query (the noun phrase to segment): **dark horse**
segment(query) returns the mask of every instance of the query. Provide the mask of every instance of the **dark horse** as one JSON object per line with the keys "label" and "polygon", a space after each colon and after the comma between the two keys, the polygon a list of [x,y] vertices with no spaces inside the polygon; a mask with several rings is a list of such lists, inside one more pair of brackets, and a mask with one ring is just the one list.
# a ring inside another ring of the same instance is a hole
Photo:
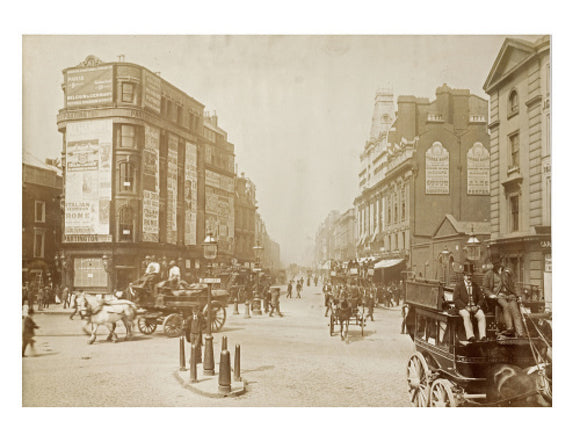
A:
{"label": "dark horse", "polygon": [[340,324],[341,340],[348,340],[348,332],[349,320],[352,314],[352,307],[348,300],[341,298],[335,306],[335,310],[336,316]]}

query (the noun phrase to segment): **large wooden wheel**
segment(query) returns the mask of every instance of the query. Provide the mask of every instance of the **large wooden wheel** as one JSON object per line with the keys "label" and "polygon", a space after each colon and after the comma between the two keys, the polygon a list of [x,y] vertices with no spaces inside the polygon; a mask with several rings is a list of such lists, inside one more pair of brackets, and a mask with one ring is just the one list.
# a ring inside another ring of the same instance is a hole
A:
{"label": "large wooden wheel", "polygon": [[413,406],[418,407],[427,407],[429,400],[429,381],[431,374],[430,370],[425,359],[421,353],[415,352],[409,359],[407,366],[407,380],[409,397]]}
{"label": "large wooden wheel", "polygon": [[148,335],[152,334],[156,329],[157,327],[157,318],[154,317],[150,317],[140,316],[137,321],[138,329],[139,329],[141,333]]}
{"label": "large wooden wheel", "polygon": [[183,322],[183,318],[181,314],[177,313],[172,313],[165,318],[162,325],[164,333],[169,337],[176,337],[182,334]]}
{"label": "large wooden wheel", "polygon": [[432,384],[430,389],[429,398],[429,407],[457,407],[457,402],[452,388],[452,384],[449,380],[441,378],[437,378]]}
{"label": "large wooden wheel", "polygon": [[[226,310],[224,306],[220,302],[216,301],[212,301],[211,304],[212,311],[211,314],[211,328],[212,332],[216,332],[221,330],[224,325],[226,321]],[[203,309],[203,314],[207,323],[208,317],[208,306],[206,305]]]}

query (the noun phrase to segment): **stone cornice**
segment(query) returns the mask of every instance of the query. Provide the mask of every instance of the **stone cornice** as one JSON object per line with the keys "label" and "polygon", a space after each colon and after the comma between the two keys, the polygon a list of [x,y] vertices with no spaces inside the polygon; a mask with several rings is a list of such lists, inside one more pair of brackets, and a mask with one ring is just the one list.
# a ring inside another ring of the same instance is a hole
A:
{"label": "stone cornice", "polygon": [[542,101],[542,95],[540,94],[536,94],[536,95],[528,99],[525,103],[528,108],[530,108],[538,104]]}

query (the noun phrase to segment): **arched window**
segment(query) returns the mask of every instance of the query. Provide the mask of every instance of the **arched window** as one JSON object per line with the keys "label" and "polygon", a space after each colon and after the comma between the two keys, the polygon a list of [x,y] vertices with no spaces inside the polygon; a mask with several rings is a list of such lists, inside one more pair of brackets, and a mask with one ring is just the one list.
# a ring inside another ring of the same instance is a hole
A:
{"label": "arched window", "polygon": [[118,219],[118,241],[133,241],[134,226],[133,223],[133,212],[132,208],[128,206],[124,206],[119,210]]}
{"label": "arched window", "polygon": [[509,95],[508,102],[508,114],[514,114],[518,112],[519,108],[519,99],[518,94],[516,90],[512,90]]}

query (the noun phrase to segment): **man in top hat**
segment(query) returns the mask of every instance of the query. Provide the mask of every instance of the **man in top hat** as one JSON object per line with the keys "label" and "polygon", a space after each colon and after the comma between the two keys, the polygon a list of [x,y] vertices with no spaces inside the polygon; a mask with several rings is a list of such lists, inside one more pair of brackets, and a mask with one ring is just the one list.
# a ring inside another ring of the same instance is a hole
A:
{"label": "man in top hat", "polygon": [[519,337],[524,336],[524,328],[521,314],[518,303],[522,300],[514,284],[511,270],[503,266],[500,257],[495,256],[491,258],[493,268],[486,273],[483,282],[483,290],[487,296],[492,299],[496,299],[498,303],[502,308],[503,318],[506,328],[502,333],[508,336],[513,336],[515,327],[515,334]]}
{"label": "man in top hat", "polygon": [[463,318],[466,335],[466,339],[471,342],[477,341],[473,329],[472,316],[476,318],[479,336],[482,341],[486,339],[486,322],[485,315],[482,309],[485,303],[484,297],[477,284],[472,281],[472,275],[474,271],[474,267],[472,263],[465,263],[463,267],[463,280],[459,281],[456,286],[454,291],[453,300],[455,306],[459,311],[460,316]]}

